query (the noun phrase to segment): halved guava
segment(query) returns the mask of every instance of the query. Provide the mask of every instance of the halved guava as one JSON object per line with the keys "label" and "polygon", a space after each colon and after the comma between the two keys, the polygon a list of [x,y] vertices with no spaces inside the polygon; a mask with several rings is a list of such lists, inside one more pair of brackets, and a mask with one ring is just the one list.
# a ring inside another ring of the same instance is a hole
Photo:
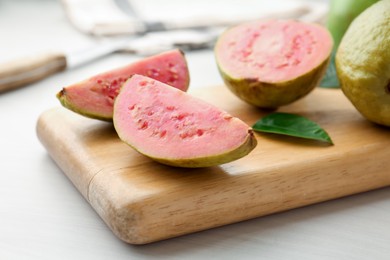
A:
{"label": "halved guava", "polygon": [[183,91],[187,91],[189,84],[189,72],[184,54],[179,50],[171,50],[154,56],[148,57],[123,67],[102,73],[80,82],[63,88],[57,95],[57,97],[63,106],[75,112],[88,117],[112,122],[113,108],[114,101],[119,92],[121,85],[134,74],[138,74],[145,75],[158,80]]}
{"label": "halved guava", "polygon": [[123,85],[114,105],[114,111],[113,122],[120,139],[141,153],[163,164],[182,167],[204,167],[222,164],[241,158],[253,150],[257,143],[252,131],[247,124],[212,105],[161,82],[141,75],[134,75]]}
{"label": "halved guava", "polygon": [[319,25],[289,20],[263,20],[242,24],[229,29],[220,36],[215,47],[215,54],[218,67],[226,85],[241,99],[255,106],[266,108],[274,108],[288,104],[306,95],[318,84],[326,69],[333,45],[332,37],[326,28]]}

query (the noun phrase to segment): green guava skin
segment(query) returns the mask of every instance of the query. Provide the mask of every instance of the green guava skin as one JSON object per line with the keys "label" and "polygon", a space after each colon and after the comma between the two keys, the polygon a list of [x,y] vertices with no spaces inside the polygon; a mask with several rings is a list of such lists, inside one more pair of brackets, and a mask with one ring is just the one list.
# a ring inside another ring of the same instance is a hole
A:
{"label": "green guava skin", "polygon": [[148,154],[147,156],[160,163],[171,166],[186,168],[198,168],[209,167],[223,164],[231,162],[241,158],[245,156],[251,152],[257,145],[257,141],[251,129],[248,134],[247,139],[240,146],[225,153],[219,154],[212,156],[194,158],[184,159],[171,159],[151,157]]}
{"label": "green guava skin", "polygon": [[342,40],[336,55],[336,68],[342,90],[347,97],[360,113],[369,120],[375,123],[390,127],[390,0],[382,0],[367,9],[353,21]]}
{"label": "green guava skin", "polygon": [[250,104],[260,108],[269,109],[275,109],[281,106],[289,104],[303,97],[312,91],[319,83],[326,71],[326,69],[330,59],[328,58],[318,66],[307,73],[294,79],[288,81],[275,83],[262,82],[255,78],[252,79],[248,78],[234,78],[224,71],[217,61],[218,68],[224,82],[233,93],[241,99]]}
{"label": "green guava skin", "polygon": [[367,8],[379,0],[330,0],[330,8],[327,20],[327,27],[331,33],[333,37],[334,43],[334,48],[337,49],[342,38],[344,34],[347,30],[349,26],[354,19],[356,17]]}

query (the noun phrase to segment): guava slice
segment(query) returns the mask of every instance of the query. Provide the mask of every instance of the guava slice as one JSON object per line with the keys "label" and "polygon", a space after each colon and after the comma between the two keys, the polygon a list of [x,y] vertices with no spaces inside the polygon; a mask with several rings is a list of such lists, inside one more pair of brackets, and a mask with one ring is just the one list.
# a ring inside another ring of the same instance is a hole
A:
{"label": "guava slice", "polygon": [[189,84],[189,72],[184,54],[179,50],[171,50],[154,56],[148,57],[123,67],[119,68],[96,75],[90,78],[72,85],[63,88],[57,95],[57,97],[63,106],[75,112],[88,117],[112,122],[113,108],[114,101],[122,84],[130,77],[134,74],[141,74],[151,77],[183,91],[187,91]]}
{"label": "guava slice", "polygon": [[390,127],[390,0],[381,0],[368,8],[364,11],[353,21],[342,39],[336,54],[336,68],[342,90],[345,95],[362,115],[372,122]]}
{"label": "guava slice", "polygon": [[255,106],[266,108],[276,108],[290,103],[306,95],[318,84],[324,73],[330,57],[333,44],[332,38],[327,29],[319,25],[289,20],[263,20],[242,24],[229,29],[220,36],[215,47],[215,55],[218,67],[225,83],[233,93],[243,100]]}
{"label": "guava slice", "polygon": [[114,111],[113,122],[120,139],[141,153],[161,163],[174,166],[195,168],[212,166],[226,163],[241,158],[253,150],[257,143],[252,131],[247,124],[212,105],[161,82],[141,75],[134,75],[124,84],[114,104]]}

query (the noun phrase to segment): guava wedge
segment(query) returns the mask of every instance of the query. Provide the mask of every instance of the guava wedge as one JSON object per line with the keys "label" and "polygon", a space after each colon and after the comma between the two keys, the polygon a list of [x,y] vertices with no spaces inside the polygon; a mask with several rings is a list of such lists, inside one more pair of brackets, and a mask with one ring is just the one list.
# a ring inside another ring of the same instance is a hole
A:
{"label": "guava wedge", "polygon": [[363,116],[372,122],[390,127],[390,0],[382,0],[374,4],[364,11],[353,21],[342,39],[336,54],[336,68],[342,90],[346,96]]}
{"label": "guava wedge", "polygon": [[330,57],[333,44],[332,37],[327,29],[319,25],[289,20],[262,20],[243,24],[230,28],[220,36],[215,46],[215,55],[218,68],[225,83],[233,93],[248,103],[261,108],[276,108],[290,103],[306,95],[317,85],[324,74]]}
{"label": "guava wedge", "polygon": [[238,159],[248,154],[256,146],[257,142],[251,129],[247,124],[212,105],[161,82],[141,75],[134,75],[123,85],[114,105],[113,123],[120,139],[141,153],[161,163],[173,166],[194,168],[218,165]]}
{"label": "guava wedge", "polygon": [[114,101],[122,84],[130,77],[134,74],[139,74],[151,77],[183,91],[187,91],[189,84],[189,72],[184,54],[179,50],[171,50],[154,56],[148,57],[130,64],[126,66],[102,73],[80,82],[63,88],[57,95],[57,97],[63,106],[75,112],[88,117],[101,120],[112,121]]}

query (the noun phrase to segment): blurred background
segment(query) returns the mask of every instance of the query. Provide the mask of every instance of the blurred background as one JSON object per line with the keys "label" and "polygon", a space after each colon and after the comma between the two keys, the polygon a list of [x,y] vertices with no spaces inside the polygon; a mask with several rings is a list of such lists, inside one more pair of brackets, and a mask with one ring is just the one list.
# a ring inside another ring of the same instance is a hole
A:
{"label": "blurred background", "polygon": [[[83,66],[77,64],[71,68],[71,79],[66,72],[61,80],[64,85],[86,77],[85,64],[88,64],[88,71],[97,72],[124,64],[130,62],[140,56],[150,55],[157,52],[178,47],[186,51],[196,52],[195,57],[188,57],[189,66],[192,77],[192,86],[221,84],[213,59],[207,64],[196,63],[211,49],[216,38],[226,27],[242,22],[264,18],[290,18],[323,23],[329,8],[327,0],[275,0],[271,1],[261,0],[219,0],[211,1],[205,0],[189,1],[167,0],[10,0],[0,0],[0,30],[1,34],[0,49],[0,64],[18,58],[29,57],[49,52],[58,52],[75,57],[79,57],[94,49],[104,47],[106,51],[90,54],[91,58],[105,57],[93,62],[81,62]],[[202,71],[209,74],[209,82],[204,82],[197,80],[202,78],[197,71]],[[108,56],[103,54],[111,53],[107,48],[117,52]]]}

